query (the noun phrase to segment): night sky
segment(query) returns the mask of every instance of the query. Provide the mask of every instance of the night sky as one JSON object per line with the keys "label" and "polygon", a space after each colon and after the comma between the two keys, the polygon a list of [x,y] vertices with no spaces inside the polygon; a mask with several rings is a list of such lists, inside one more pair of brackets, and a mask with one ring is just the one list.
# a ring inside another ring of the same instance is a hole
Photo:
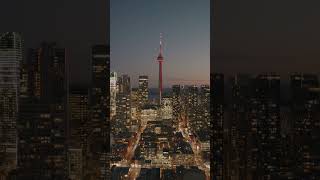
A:
{"label": "night sky", "polygon": [[49,41],[56,41],[59,47],[63,47],[67,48],[67,57],[71,64],[71,84],[88,84],[90,76],[88,69],[92,45],[101,43],[106,44],[109,37],[108,29],[109,27],[107,16],[109,12],[108,1],[104,0],[89,0],[85,1],[73,0],[56,0],[52,1],[42,0],[32,0],[28,1],[18,0],[1,1],[0,12],[1,32],[12,31],[22,32],[24,39],[26,48],[33,47],[39,47],[41,42],[44,40]]}
{"label": "night sky", "polygon": [[252,73],[265,72],[276,72],[283,76],[295,71],[304,72],[313,72],[318,73],[320,66],[320,10],[320,1],[277,0],[215,0],[213,5],[212,32],[211,36],[213,52],[213,58],[211,62],[211,66],[215,72],[223,72],[227,74],[233,74],[237,72],[248,72]]}
{"label": "night sky", "polygon": [[149,76],[149,87],[157,87],[158,73],[158,65],[156,58],[158,54],[159,44],[159,34],[163,32],[164,49],[163,78],[165,88],[175,83],[184,84],[198,84],[209,83],[210,63],[210,0],[202,0],[198,1],[192,0],[139,0],[135,1],[129,0],[110,0],[111,14],[111,37],[110,41],[111,45],[111,69],[122,74],[129,74],[133,82],[133,87],[137,86],[137,82],[138,76],[144,74]]}

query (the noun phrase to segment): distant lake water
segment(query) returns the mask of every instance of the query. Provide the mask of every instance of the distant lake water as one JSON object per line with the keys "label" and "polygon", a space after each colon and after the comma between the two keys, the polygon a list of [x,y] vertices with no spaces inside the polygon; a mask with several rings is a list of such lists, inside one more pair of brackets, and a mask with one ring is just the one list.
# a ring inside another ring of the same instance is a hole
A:
{"label": "distant lake water", "polygon": [[[158,98],[158,88],[150,88],[149,91],[149,98],[152,99]],[[163,94],[170,94],[171,92],[171,88],[164,88],[163,90]]]}

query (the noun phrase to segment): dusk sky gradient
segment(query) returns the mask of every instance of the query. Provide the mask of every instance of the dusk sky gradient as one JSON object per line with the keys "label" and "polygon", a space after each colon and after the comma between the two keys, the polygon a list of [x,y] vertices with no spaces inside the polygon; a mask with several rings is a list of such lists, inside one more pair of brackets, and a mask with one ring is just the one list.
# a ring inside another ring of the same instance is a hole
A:
{"label": "dusk sky gradient", "polygon": [[110,5],[111,11],[110,22],[111,70],[122,74],[126,74],[130,75],[133,87],[137,87],[137,80],[139,75],[149,75],[149,87],[157,87],[158,73],[158,64],[156,60],[159,49],[159,36],[162,31],[163,35],[164,53],[163,74],[164,86],[167,87],[177,83],[182,84],[198,84],[209,83],[210,63],[210,0],[203,0],[199,1],[189,0],[139,0],[135,1],[129,0],[111,0]]}

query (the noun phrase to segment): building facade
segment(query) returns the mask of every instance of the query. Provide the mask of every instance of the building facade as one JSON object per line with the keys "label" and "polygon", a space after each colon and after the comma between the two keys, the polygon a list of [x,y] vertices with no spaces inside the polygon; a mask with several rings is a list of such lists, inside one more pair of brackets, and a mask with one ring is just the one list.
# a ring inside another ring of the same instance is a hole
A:
{"label": "building facade", "polygon": [[17,161],[17,142],[16,125],[18,113],[19,98],[20,80],[20,67],[22,62],[23,48],[23,41],[21,36],[19,33],[11,32],[4,33],[0,33],[0,99],[0,163],[0,167],[4,167],[6,169],[11,169],[16,167]]}
{"label": "building facade", "polygon": [[29,49],[28,53],[29,55],[26,63],[23,67],[28,80],[27,86],[27,96],[20,99],[18,126],[17,128],[19,137],[18,148],[18,177],[21,179],[35,178],[44,179],[49,179],[53,177],[57,179],[63,179],[67,178],[68,165],[67,156],[67,148],[66,144],[68,136],[67,120],[68,90],[68,64],[65,55],[65,49],[57,47],[56,43],[42,43],[41,47],[36,49]]}

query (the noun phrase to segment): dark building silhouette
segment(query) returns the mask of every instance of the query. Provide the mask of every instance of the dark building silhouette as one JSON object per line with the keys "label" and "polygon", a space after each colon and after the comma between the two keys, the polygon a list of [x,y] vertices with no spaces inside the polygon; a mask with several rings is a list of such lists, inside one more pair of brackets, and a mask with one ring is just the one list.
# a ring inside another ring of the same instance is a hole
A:
{"label": "dark building silhouette", "polygon": [[83,176],[86,169],[85,164],[86,166],[86,159],[88,144],[86,140],[86,126],[89,119],[88,88],[84,87],[71,87],[69,95],[69,123],[68,130],[69,128],[68,153],[68,161],[69,169],[68,173],[70,179],[81,179]]}
{"label": "dark building silhouette", "polygon": [[225,148],[227,173],[225,174],[226,178],[239,179],[273,179],[278,178],[280,167],[281,146],[280,123],[280,78],[278,75],[270,74],[263,74],[255,76],[244,74],[240,74],[231,79],[231,92],[232,94],[230,104],[226,110],[230,114],[225,120],[228,125],[226,130],[228,133],[226,146],[229,148]]}
{"label": "dark building silhouette", "polygon": [[25,89],[25,96],[22,96],[20,100],[18,126],[18,179],[66,179],[68,167],[67,156],[67,121],[68,87],[68,64],[65,55],[65,49],[57,47],[56,43],[42,43],[41,47],[37,49],[29,49],[26,64],[22,67],[24,68],[22,77],[28,81],[23,85]]}
{"label": "dark building silhouette", "polygon": [[319,81],[317,76],[313,74],[293,74],[290,79],[291,83],[292,99],[292,110],[294,119],[293,128],[293,140],[295,156],[295,167],[294,172],[296,176],[300,178],[313,179],[318,179],[320,176],[319,166],[320,158],[320,148],[319,144],[320,136],[319,132],[320,128],[319,113],[319,93],[320,95],[319,86]]}
{"label": "dark building silhouette", "polygon": [[229,126],[230,128],[230,132],[229,139],[230,143],[229,147],[230,149],[229,154],[230,152],[229,168],[233,169],[230,173],[231,178],[243,177],[243,179],[246,179],[248,170],[249,172],[249,167],[247,159],[248,155],[248,142],[249,126],[249,122],[247,118],[247,111],[251,85],[250,82],[250,77],[247,75],[236,75],[232,80],[232,94],[231,121]]}
{"label": "dark building silhouette", "polygon": [[253,79],[252,84],[253,88],[250,94],[251,94],[249,105],[249,122],[250,132],[249,137],[251,138],[249,143],[251,147],[250,148],[250,156],[252,164],[250,164],[252,173],[252,177],[247,177],[254,179],[272,179],[276,178],[279,170],[280,152],[280,103],[280,77],[276,75],[262,74],[264,75],[259,75]]}
{"label": "dark building silhouette", "polygon": [[146,169],[142,168],[140,172],[140,174],[138,178],[137,176],[137,180],[146,180],[151,179],[156,180],[160,180],[160,168],[156,168]]}
{"label": "dark building silhouette", "polygon": [[[213,136],[211,140],[212,160],[212,172],[213,178],[220,178],[233,180],[278,179],[315,179],[319,178],[319,150],[319,119],[320,115],[319,106],[319,83],[317,75],[313,74],[294,73],[290,77],[289,84],[281,84],[280,80],[280,76],[272,73],[256,75],[246,74],[239,74],[233,77],[225,84],[217,80],[217,74],[212,75],[211,84],[214,88],[211,92],[211,111],[213,126]],[[217,120],[223,119],[223,135],[217,135]],[[223,149],[222,153],[217,158],[217,148],[222,146],[217,143],[220,137],[221,138]],[[217,170],[220,161],[222,168]],[[283,93],[287,93],[290,95],[284,97]],[[217,108],[218,101],[221,109]]]}
{"label": "dark building silhouette", "polygon": [[109,132],[110,124],[110,106],[109,102],[110,98],[109,83],[110,79],[107,77],[110,75],[110,71],[109,67],[110,61],[109,47],[106,45],[96,45],[92,47],[92,57],[91,66],[92,80],[90,90],[89,100],[90,112],[88,124],[86,126],[87,131],[86,136],[86,140],[88,144],[87,162],[88,172],[85,174],[95,174],[94,179],[108,179],[110,176],[110,167],[108,158],[110,138]]}
{"label": "dark building silhouette", "polygon": [[223,127],[224,119],[224,75],[222,74],[212,74],[210,78],[211,83],[211,103],[212,109],[211,111],[212,123],[213,134],[212,132],[211,150],[212,154],[211,163],[211,171],[212,171],[211,175],[213,180],[221,180],[223,179],[224,167],[224,150],[223,146],[224,142],[224,131]]}

